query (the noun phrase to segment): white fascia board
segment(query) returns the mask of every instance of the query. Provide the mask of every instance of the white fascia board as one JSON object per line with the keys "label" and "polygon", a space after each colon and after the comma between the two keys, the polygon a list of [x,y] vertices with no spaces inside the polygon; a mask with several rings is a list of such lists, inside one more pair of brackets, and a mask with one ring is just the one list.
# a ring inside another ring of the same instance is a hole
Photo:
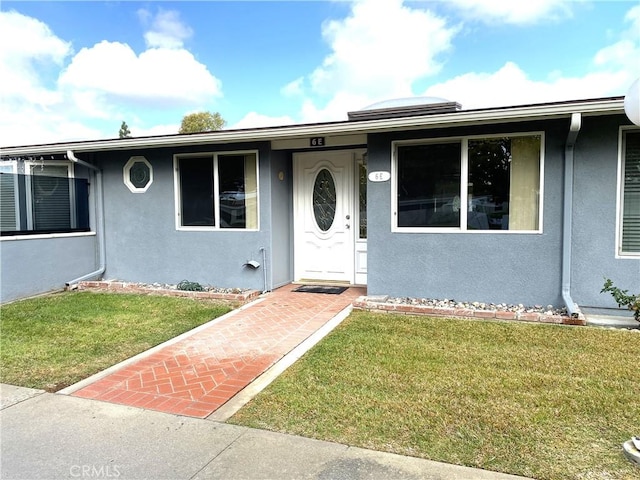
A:
{"label": "white fascia board", "polygon": [[457,126],[513,122],[569,117],[574,113],[580,113],[587,116],[614,114],[624,114],[624,98],[590,100],[553,104],[546,104],[451,112],[452,113],[360,121],[349,121],[315,124],[303,124],[280,127],[219,131],[209,133],[86,141],[28,146],[6,147],[1,150],[3,156],[13,156],[61,153],[71,150],[82,153],[103,151],[213,144],[266,141],[314,136],[377,133],[391,131],[424,129]]}

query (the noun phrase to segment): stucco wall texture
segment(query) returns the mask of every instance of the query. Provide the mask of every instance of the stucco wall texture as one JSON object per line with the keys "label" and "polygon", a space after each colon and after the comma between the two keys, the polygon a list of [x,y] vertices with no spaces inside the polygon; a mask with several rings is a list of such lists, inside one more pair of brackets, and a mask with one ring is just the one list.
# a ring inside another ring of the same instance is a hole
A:
{"label": "stucco wall texture", "polygon": [[615,241],[618,162],[618,138],[620,125],[629,124],[625,117],[621,116],[605,118],[586,117],[579,135],[575,150],[573,238],[572,261],[572,294],[575,301],[581,306],[597,306],[616,307],[615,303],[608,293],[600,294],[605,277],[613,280],[615,285],[623,289],[627,289],[634,293],[640,292],[640,259],[616,258],[616,246]]}
{"label": "stucco wall texture", "polygon": [[[101,167],[104,181],[106,270],[103,279],[150,283],[177,283],[184,279],[217,286],[269,290],[293,280],[293,205],[292,152],[271,150],[269,142],[123,151],[79,156]],[[542,233],[427,233],[392,232],[391,181],[367,183],[368,249],[368,294],[536,305],[563,305],[561,294],[564,153],[569,119],[422,130],[368,135],[368,171],[391,171],[392,141],[528,132],[544,132],[544,184]],[[619,128],[629,122],[622,116],[604,117],[584,117],[575,150],[571,275],[571,292],[574,300],[581,306],[616,307],[610,295],[600,293],[605,277],[610,278],[621,288],[640,291],[640,259],[616,259],[615,245]],[[259,231],[226,230],[210,231],[185,231],[176,229],[173,159],[175,154],[225,152],[256,149],[259,159]],[[2,261],[2,302],[63,287],[66,281],[95,270],[99,264],[95,234],[79,237],[1,241],[0,250]],[[154,181],[145,193],[132,193],[123,182],[123,167],[132,155],[143,155],[153,167]],[[262,264],[257,270],[244,265],[250,259]]]}
{"label": "stucco wall texture", "polygon": [[96,243],[96,238],[94,234],[62,238],[3,240],[0,244],[0,262],[1,266],[0,285],[0,302],[6,302],[64,288],[65,283],[86,274],[97,270],[98,266]]}
{"label": "stucco wall texture", "polygon": [[[545,192],[542,234],[480,233],[417,233],[391,232],[391,208],[371,208],[375,205],[391,205],[391,182],[369,185],[368,221],[369,225],[368,252],[368,293],[425,298],[443,298],[469,301],[519,303],[539,303],[560,304],[561,190],[561,156],[558,147],[558,126],[545,128]],[[415,132],[410,135],[381,135],[369,139],[369,171],[391,169],[391,141],[411,138],[422,139],[468,135],[469,130],[451,130]],[[542,125],[504,125],[501,130],[505,134],[520,131],[541,131]],[[494,133],[484,130],[476,133]]]}
{"label": "stucco wall texture", "polygon": [[[568,119],[543,122],[518,123],[459,129],[446,129],[396,134],[370,135],[369,140],[368,171],[391,171],[392,140],[445,138],[464,135],[505,134],[543,131],[545,135],[544,160],[543,231],[535,234],[505,233],[408,233],[391,231],[391,182],[369,183],[368,196],[368,293],[396,296],[457,299],[468,301],[563,305],[561,293],[564,152],[569,124]],[[616,190],[619,126],[626,123],[622,116],[606,119],[586,118],[578,139],[575,156],[572,273],[572,296],[578,304],[593,306],[616,307],[609,294],[600,294],[604,276],[608,276],[623,288],[640,291],[640,259],[615,260]]]}
{"label": "stucco wall texture", "polygon": [[[264,144],[216,146],[200,146],[196,149],[161,149],[136,151],[135,155],[143,155],[152,164],[154,181],[145,193],[132,193],[123,182],[123,168],[132,152],[121,152],[97,157],[104,174],[107,267],[104,278],[135,282],[155,283],[176,283],[187,280],[220,287],[239,287],[264,290],[264,277],[262,269],[254,269],[244,266],[249,259],[262,263],[261,247],[271,251],[271,195],[269,151]],[[259,150],[259,231],[224,230],[212,231],[185,231],[176,229],[173,154],[197,152],[202,153],[234,150]]]}

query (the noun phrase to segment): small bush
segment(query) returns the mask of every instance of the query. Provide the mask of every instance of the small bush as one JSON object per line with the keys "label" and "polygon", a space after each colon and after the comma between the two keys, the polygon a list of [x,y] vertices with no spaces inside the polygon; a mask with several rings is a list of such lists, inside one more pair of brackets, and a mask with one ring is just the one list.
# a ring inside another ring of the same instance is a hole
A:
{"label": "small bush", "polygon": [[178,290],[189,291],[204,291],[204,287],[200,284],[196,282],[192,282],[185,280],[184,280],[177,284],[177,288]]}
{"label": "small bush", "polygon": [[626,307],[630,310],[634,311],[634,316],[635,320],[640,322],[640,294],[629,294],[627,290],[622,290],[614,285],[611,279],[606,278],[605,283],[601,292],[602,293],[606,292],[611,294],[619,307]]}

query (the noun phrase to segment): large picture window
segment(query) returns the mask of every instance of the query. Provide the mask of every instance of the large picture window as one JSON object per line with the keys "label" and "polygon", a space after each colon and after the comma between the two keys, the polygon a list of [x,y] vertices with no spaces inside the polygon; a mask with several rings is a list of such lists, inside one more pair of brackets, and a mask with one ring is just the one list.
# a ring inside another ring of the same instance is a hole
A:
{"label": "large picture window", "polygon": [[175,160],[176,165],[177,209],[177,227],[185,229],[258,229],[257,174],[257,154],[253,152],[245,153],[233,153],[177,156]]}
{"label": "large picture window", "polygon": [[531,134],[480,138],[466,138],[434,143],[397,144],[395,151],[396,228],[400,230],[435,228],[465,231],[511,231],[540,232],[540,204],[542,157],[541,152],[542,134]]}
{"label": "large picture window", "polygon": [[640,131],[636,130],[622,131],[622,145],[620,191],[621,217],[619,222],[620,228],[618,253],[622,256],[632,256],[636,257],[640,255]]}

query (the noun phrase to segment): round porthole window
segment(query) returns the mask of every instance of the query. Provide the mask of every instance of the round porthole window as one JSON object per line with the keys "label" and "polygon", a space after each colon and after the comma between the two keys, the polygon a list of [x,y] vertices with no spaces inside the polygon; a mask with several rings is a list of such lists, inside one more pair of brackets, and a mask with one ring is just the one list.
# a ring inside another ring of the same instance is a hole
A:
{"label": "round porthole window", "polygon": [[315,180],[313,191],[313,210],[316,223],[319,229],[324,232],[328,231],[331,227],[335,218],[336,208],[336,186],[332,175],[330,171],[326,169],[322,169],[318,173]]}
{"label": "round porthole window", "polygon": [[153,170],[151,164],[147,161],[145,157],[139,156],[134,156],[129,159],[124,168],[124,182],[132,193],[142,193],[146,191],[153,181]]}

